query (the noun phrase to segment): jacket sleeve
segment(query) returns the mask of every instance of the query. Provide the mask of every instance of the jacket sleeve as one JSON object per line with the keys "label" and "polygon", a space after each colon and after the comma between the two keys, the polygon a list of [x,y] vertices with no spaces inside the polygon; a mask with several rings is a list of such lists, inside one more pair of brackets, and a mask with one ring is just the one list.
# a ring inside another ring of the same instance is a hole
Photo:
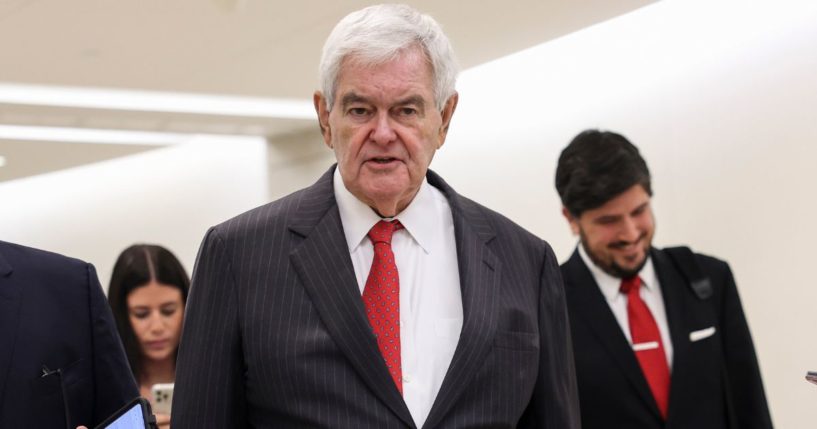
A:
{"label": "jacket sleeve", "polygon": [[172,410],[172,425],[173,429],[243,427],[247,426],[244,384],[244,366],[238,317],[238,306],[232,267],[227,248],[215,228],[211,228],[203,240],[195,266],[192,283],[185,311],[184,325],[177,362],[176,380]]}
{"label": "jacket sleeve", "polygon": [[87,283],[89,290],[89,305],[92,324],[91,328],[92,332],[94,380],[94,422],[79,422],[88,425],[96,425],[119,409],[132,399],[138,397],[139,393],[114,321],[111,310],[100,285],[95,269],[91,265],[87,265]]}
{"label": "jacket sleeve", "polygon": [[731,423],[731,427],[740,428],[754,428],[763,429],[772,428],[771,418],[767,404],[755,350],[732,273],[727,264],[723,272],[724,294],[722,304],[722,314],[724,361],[726,385],[730,413],[736,421]]}
{"label": "jacket sleeve", "polygon": [[545,256],[540,279],[539,313],[540,357],[538,376],[531,401],[520,422],[519,427],[543,429],[580,429],[580,420],[578,391],[575,374],[575,367],[564,288],[559,267],[554,254],[549,245],[545,244]]}

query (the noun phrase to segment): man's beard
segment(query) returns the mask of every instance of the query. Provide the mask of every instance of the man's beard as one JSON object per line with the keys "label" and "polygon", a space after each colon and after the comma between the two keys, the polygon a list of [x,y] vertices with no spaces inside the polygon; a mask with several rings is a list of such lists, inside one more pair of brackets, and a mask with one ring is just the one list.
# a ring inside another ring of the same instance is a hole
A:
{"label": "man's beard", "polygon": [[[644,258],[638,265],[638,266],[632,269],[627,269],[617,264],[615,260],[611,255],[609,264],[606,264],[595,255],[588,243],[584,231],[580,230],[580,235],[581,243],[586,253],[597,267],[614,277],[623,279],[635,277],[645,265],[647,261],[650,244],[648,243]],[[645,239],[647,233],[645,233],[635,241],[640,241]]]}

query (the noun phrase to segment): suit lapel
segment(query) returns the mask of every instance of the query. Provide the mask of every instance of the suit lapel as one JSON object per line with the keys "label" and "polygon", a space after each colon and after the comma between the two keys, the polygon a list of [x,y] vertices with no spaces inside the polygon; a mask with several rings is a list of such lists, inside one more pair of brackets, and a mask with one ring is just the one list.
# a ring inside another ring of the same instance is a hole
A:
{"label": "suit lapel", "polygon": [[334,166],[314,185],[307,189],[289,227],[292,232],[303,237],[303,241],[290,253],[290,258],[315,307],[328,332],[367,385],[390,409],[410,427],[415,427],[410,413],[386,368],[366,317],[334,195],[332,178]]}
{"label": "suit lapel", "polygon": [[686,387],[686,381],[695,379],[695,374],[690,373],[689,362],[689,342],[688,335],[689,329],[684,312],[684,308],[691,308],[686,304],[690,297],[687,291],[687,282],[673,266],[664,253],[656,249],[652,249],[651,255],[661,287],[673,349],[673,360],[670,391],[670,409],[668,415],[672,415],[673,404],[684,401],[685,392],[694,392],[695,388]]}
{"label": "suit lapel", "polygon": [[435,427],[470,384],[471,380],[482,366],[487,355],[491,348],[497,323],[497,306],[501,275],[501,263],[488,246],[495,233],[484,215],[469,202],[464,200],[457,194],[436,174],[429,170],[428,177],[429,183],[442,191],[448,199],[453,215],[463,309],[463,328],[452,360],[424,427]]}
{"label": "suit lapel", "polygon": [[[0,252],[0,400],[2,400],[17,336],[17,332],[19,309],[21,300],[20,297],[22,285],[15,283],[12,278],[13,270],[10,264]],[[6,245],[0,243],[0,250]]]}
{"label": "suit lapel", "polygon": [[570,306],[571,313],[585,322],[589,327],[603,347],[626,376],[632,386],[639,396],[655,415],[660,417],[660,413],[633,351],[595,280],[576,249],[564,267],[564,279]]}

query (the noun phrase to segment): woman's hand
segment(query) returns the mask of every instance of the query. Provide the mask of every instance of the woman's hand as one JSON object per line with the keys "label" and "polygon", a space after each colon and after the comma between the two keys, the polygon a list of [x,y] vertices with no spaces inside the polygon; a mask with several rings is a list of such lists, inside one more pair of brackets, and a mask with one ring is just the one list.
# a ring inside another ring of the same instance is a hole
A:
{"label": "woman's hand", "polygon": [[157,425],[160,429],[169,429],[170,427],[170,422],[171,420],[170,415],[166,414],[157,413],[155,414]]}

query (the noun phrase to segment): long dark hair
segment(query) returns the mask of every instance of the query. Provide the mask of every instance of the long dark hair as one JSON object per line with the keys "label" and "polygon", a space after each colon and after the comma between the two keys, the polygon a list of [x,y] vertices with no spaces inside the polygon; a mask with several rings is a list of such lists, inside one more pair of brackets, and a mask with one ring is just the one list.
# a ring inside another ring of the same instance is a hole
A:
{"label": "long dark hair", "polygon": [[[179,261],[170,251],[158,245],[142,244],[137,244],[129,247],[120,254],[114,267],[108,292],[108,299],[135,379],[139,382],[142,359],[142,355],[140,347],[129,318],[127,303],[127,297],[135,289],[145,286],[152,281],[175,287],[181,290],[183,304],[186,303],[190,282],[188,275]],[[174,361],[176,356],[174,351]]]}

